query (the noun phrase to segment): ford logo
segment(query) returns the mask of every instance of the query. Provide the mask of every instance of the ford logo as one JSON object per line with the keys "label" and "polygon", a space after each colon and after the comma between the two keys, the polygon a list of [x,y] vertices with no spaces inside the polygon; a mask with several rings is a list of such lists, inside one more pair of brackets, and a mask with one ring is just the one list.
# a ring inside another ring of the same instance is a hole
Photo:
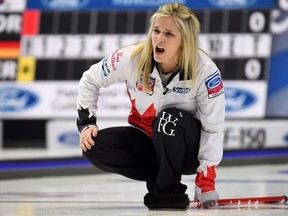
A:
{"label": "ford logo", "polygon": [[49,9],[56,10],[78,10],[82,8],[83,8],[88,5],[90,0],[42,0],[42,2],[43,6]]}
{"label": "ford logo", "polygon": [[79,134],[76,132],[68,132],[66,133],[60,134],[58,138],[58,141],[63,144],[69,146],[78,146],[79,144]]}
{"label": "ford logo", "polygon": [[30,108],[34,106],[38,103],[39,99],[37,95],[27,90],[16,88],[1,88],[0,91],[0,111],[3,112],[15,112],[25,110]]}
{"label": "ford logo", "polygon": [[231,112],[244,110],[252,106],[256,103],[257,99],[256,95],[249,91],[238,88],[225,88],[226,109],[226,112]]}
{"label": "ford logo", "polygon": [[219,8],[228,8],[232,9],[243,8],[247,8],[251,6],[257,2],[257,0],[209,0],[212,5]]}
{"label": "ford logo", "polygon": [[209,88],[213,88],[220,84],[221,82],[221,78],[218,76],[212,79],[207,83],[207,87]]}

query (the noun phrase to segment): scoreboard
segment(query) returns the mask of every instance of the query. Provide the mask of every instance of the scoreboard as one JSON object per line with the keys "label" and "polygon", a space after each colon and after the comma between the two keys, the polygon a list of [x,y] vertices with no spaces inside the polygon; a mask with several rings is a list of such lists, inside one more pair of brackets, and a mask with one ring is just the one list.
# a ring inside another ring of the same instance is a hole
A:
{"label": "scoreboard", "polygon": [[[37,59],[35,80],[79,79],[80,72],[93,62],[86,60],[91,60],[96,62],[119,47],[142,40],[144,39],[149,17],[152,11],[135,11],[137,12],[126,11],[82,12],[51,12],[25,11],[24,24],[31,25],[31,21],[36,17],[38,19],[33,27],[29,26],[28,32],[23,28],[21,43],[21,57],[32,57]],[[226,11],[195,11],[202,24],[202,32],[200,36],[200,47],[207,51],[214,60],[220,69],[224,79],[239,80],[262,80],[266,78],[268,69],[267,66],[270,54],[272,37],[268,31],[269,11],[265,10],[252,11],[246,10]],[[47,65],[54,66],[56,71],[61,71],[62,75],[61,77],[51,75],[51,70]],[[135,24],[127,21],[131,19],[137,21]]]}
{"label": "scoreboard", "polygon": [[[287,122],[269,122],[268,117],[280,117],[288,118],[288,100],[284,99],[288,92],[288,17],[288,0],[71,0],[5,0],[0,5],[0,117],[5,141],[14,138],[14,128],[19,126],[19,120],[23,121],[23,127],[18,130],[23,131],[23,136],[29,134],[27,125],[39,128],[39,138],[43,139],[43,128],[54,125],[53,120],[63,118],[74,119],[76,115],[76,102],[78,82],[84,71],[97,62],[120,47],[144,40],[149,26],[149,20],[154,11],[161,5],[173,2],[179,2],[191,8],[201,23],[201,31],[199,39],[200,47],[207,52],[217,65],[221,72],[225,89],[226,105],[226,122],[224,146],[230,148],[273,147],[276,141],[280,146],[287,145]],[[120,83],[103,90],[100,98],[98,115],[105,118],[124,119],[129,112],[130,106],[126,92],[124,83]],[[52,134],[71,127],[75,123],[54,122],[57,127]],[[33,126],[35,119],[40,121]],[[10,129],[12,134],[5,135]],[[279,140],[275,140],[275,131]],[[0,147],[1,145],[1,130],[0,132]],[[56,135],[52,135],[54,142]]]}
{"label": "scoreboard", "polygon": [[[25,11],[23,17],[23,25],[21,43],[21,57],[31,57],[35,58],[36,69],[34,80],[65,80],[67,79],[78,80],[81,74],[91,63],[96,62],[119,47],[145,39],[145,34],[149,24],[149,18],[153,12],[153,8],[144,8],[136,10],[129,8],[125,10],[97,10],[97,8],[89,8],[92,10],[68,11],[56,11],[33,9]],[[257,9],[253,8],[237,9],[232,10],[216,8],[196,8],[194,11],[201,24],[200,47],[207,51],[215,61],[221,71],[224,80],[264,80],[267,78],[268,66],[271,49],[272,36],[269,31],[269,27],[270,13],[273,6],[272,1],[270,1],[272,5]]]}

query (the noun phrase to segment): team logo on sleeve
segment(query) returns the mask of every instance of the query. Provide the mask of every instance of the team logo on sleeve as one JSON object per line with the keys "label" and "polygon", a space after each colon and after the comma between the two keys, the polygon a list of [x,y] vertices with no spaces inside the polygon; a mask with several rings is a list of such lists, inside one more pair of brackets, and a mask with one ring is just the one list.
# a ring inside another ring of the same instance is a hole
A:
{"label": "team logo on sleeve", "polygon": [[117,63],[119,63],[121,58],[123,57],[123,53],[125,53],[121,50],[118,50],[112,54],[111,57],[111,66],[113,70],[116,70],[117,68]]}
{"label": "team logo on sleeve", "polygon": [[205,83],[208,93],[208,98],[210,99],[215,97],[223,93],[224,92],[222,80],[219,71],[216,71],[216,72],[207,78],[205,79]]}
{"label": "team logo on sleeve", "polygon": [[102,64],[102,70],[104,74],[104,76],[108,76],[111,72],[111,71],[115,71],[117,68],[117,64],[121,61],[119,60],[123,57],[123,53],[125,53],[121,50],[118,50],[111,55],[104,58]]}

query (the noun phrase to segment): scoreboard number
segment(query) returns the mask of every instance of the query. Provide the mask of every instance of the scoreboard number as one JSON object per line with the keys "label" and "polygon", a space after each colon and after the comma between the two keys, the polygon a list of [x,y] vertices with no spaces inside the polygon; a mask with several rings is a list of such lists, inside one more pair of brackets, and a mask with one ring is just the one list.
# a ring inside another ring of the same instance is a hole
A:
{"label": "scoreboard number", "polygon": [[265,27],[266,21],[264,14],[260,12],[253,12],[250,17],[249,21],[249,25],[250,29],[254,32],[261,32],[263,31]]}
{"label": "scoreboard number", "polygon": [[250,80],[255,80],[259,78],[261,74],[261,65],[259,61],[260,60],[254,59],[250,59],[246,62],[244,72],[246,77]]}

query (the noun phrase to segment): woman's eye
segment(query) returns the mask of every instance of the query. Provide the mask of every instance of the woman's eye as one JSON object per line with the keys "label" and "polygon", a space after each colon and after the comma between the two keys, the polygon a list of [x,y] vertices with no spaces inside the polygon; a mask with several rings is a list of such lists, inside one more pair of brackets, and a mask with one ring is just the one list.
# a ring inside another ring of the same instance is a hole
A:
{"label": "woman's eye", "polygon": [[156,33],[160,33],[161,32],[157,29],[152,30]]}
{"label": "woman's eye", "polygon": [[169,37],[174,36],[172,33],[168,32],[167,31],[166,36],[171,36]]}

